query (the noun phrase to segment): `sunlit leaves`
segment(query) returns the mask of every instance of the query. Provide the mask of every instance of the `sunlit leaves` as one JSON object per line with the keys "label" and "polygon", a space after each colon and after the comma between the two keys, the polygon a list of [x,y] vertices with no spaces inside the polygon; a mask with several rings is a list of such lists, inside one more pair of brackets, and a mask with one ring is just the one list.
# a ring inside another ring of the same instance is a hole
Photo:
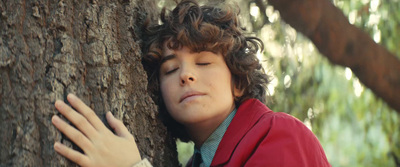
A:
{"label": "sunlit leaves", "polygon": [[[400,157],[399,115],[387,106],[383,101],[376,98],[372,92],[364,87],[349,69],[333,65],[320,55],[309,40],[295,31],[281,20],[278,15],[277,21],[272,22],[256,31],[266,44],[265,58],[268,62],[266,67],[273,75],[274,81],[272,101],[269,105],[273,110],[290,113],[306,123],[311,122],[311,129],[316,133],[322,144],[330,161],[333,166],[395,166],[393,155]],[[349,18],[349,22],[361,28],[371,36],[376,42],[380,43],[396,54],[400,56],[400,2],[394,3],[387,0],[356,0],[352,1],[342,0],[334,0],[335,5],[342,9]]]}

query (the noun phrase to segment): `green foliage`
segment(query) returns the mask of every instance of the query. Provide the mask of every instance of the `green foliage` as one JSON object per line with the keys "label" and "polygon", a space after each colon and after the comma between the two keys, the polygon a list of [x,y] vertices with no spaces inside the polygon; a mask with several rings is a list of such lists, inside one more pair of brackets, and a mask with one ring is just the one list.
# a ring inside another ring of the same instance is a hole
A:
{"label": "green foliage", "polygon": [[194,143],[192,142],[187,142],[189,143],[181,142],[179,139],[177,142],[177,145],[178,159],[182,166],[185,166],[193,154],[194,150]]}
{"label": "green foliage", "polygon": [[[266,44],[265,58],[267,62],[266,67],[273,76],[270,107],[275,111],[290,113],[301,120],[312,129],[319,139],[324,148],[332,166],[396,166],[394,156],[400,159],[400,116],[374,95],[369,89],[364,87],[352,73],[350,69],[333,65],[315,49],[312,43],[305,37],[295,31],[281,20],[278,19],[255,32],[263,39]],[[400,41],[400,2],[395,3],[387,1],[380,2],[375,0],[371,1],[355,0],[356,1],[335,0],[335,5],[342,9],[349,18],[350,22],[361,28],[366,32],[370,34],[373,39],[397,55],[400,55],[399,45]]]}

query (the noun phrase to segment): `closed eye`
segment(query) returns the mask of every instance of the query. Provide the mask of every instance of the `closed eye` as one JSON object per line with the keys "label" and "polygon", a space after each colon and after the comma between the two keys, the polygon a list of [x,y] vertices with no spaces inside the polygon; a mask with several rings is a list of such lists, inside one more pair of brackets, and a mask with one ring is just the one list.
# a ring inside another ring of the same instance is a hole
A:
{"label": "closed eye", "polygon": [[196,63],[197,65],[204,66],[211,64],[212,63]]}
{"label": "closed eye", "polygon": [[169,71],[168,71],[164,74],[166,75],[170,74],[176,71],[177,69],[178,71],[178,68],[174,68],[176,69],[173,69]]}

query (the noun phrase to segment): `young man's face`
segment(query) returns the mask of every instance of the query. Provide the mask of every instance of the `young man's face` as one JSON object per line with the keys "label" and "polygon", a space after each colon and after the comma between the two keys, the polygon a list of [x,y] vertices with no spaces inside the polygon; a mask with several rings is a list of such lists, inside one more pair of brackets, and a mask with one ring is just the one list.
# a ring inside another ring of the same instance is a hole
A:
{"label": "young man's face", "polygon": [[[231,74],[226,64],[222,55],[206,51],[196,53],[189,50],[186,46],[179,50],[171,50],[164,46],[162,58],[162,63],[160,69],[160,85],[163,98],[168,111],[175,120],[186,126],[198,124],[221,123],[229,114],[234,108],[234,96],[232,90]],[[239,95],[239,91],[235,89],[234,94]]]}

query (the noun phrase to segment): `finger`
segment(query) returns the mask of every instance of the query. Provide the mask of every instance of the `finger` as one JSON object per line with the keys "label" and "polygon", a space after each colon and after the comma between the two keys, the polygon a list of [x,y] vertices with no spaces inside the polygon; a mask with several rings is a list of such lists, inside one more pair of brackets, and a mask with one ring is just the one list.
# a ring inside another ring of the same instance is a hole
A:
{"label": "finger", "polygon": [[97,135],[97,130],[89,123],[87,119],[82,116],[82,115],[78,113],[69,106],[63,102],[59,100],[57,100],[55,104],[55,106],[59,112],[63,115],[70,121],[81,131],[87,136],[90,138],[95,137],[96,133]]}
{"label": "finger", "polygon": [[90,107],[89,107],[82,101],[79,98],[72,94],[68,94],[67,98],[71,105],[78,111],[92,124],[95,129],[100,130],[108,130],[104,124]]}
{"label": "finger", "polygon": [[81,153],[66,146],[60,143],[56,142],[54,145],[54,149],[60,154],[70,160],[81,166],[89,166],[90,160],[88,157]]}
{"label": "finger", "polygon": [[89,139],[79,131],[68,124],[57,116],[56,115],[52,117],[52,122],[55,126],[58,129],[70,139],[83,150],[86,152],[90,150],[93,150],[93,146]]}
{"label": "finger", "polygon": [[114,130],[117,135],[122,137],[127,138],[133,139],[133,137],[124,124],[119,120],[114,117],[111,112],[107,112],[106,117],[109,124],[113,130]]}

